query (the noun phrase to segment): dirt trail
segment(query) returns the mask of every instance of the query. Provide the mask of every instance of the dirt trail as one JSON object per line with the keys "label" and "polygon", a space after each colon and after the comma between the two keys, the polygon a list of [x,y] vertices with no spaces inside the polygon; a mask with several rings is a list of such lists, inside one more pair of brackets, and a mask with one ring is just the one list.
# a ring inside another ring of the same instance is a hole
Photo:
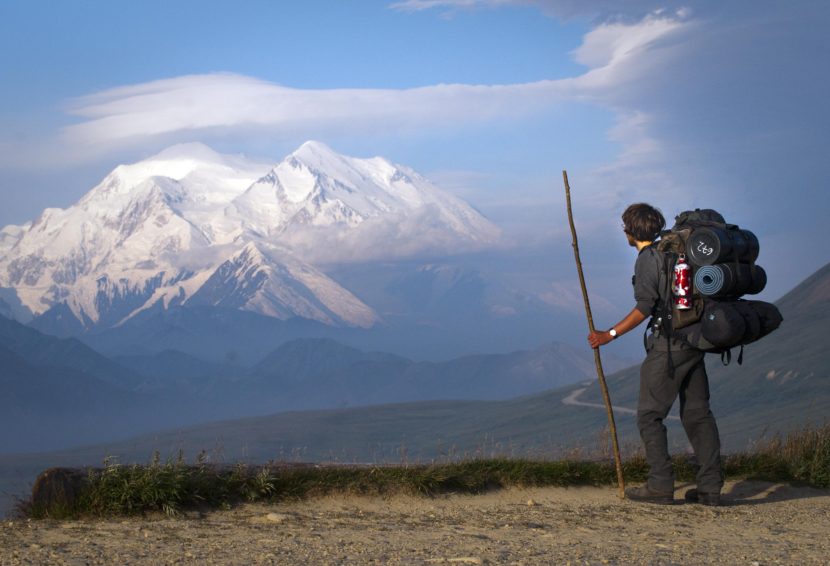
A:
{"label": "dirt trail", "polygon": [[4,521],[0,530],[0,564],[287,564],[517,564],[534,565],[563,564],[827,564],[830,554],[830,491],[757,482],[733,482],[727,485],[726,505],[715,509],[696,505],[656,506],[618,500],[615,488],[547,488],[506,490],[478,496],[402,497],[389,498],[341,496],[270,505],[246,505],[231,510],[176,518],[157,517],[91,521]]}
{"label": "dirt trail", "polygon": [[[607,410],[604,404],[585,402],[578,399],[587,389],[587,387],[575,390],[569,395],[561,400],[564,405],[591,407],[605,411]],[[613,406],[613,411],[616,416],[624,414],[637,416],[637,410],[625,407]],[[680,417],[673,415],[667,415],[666,420],[680,421]]]}

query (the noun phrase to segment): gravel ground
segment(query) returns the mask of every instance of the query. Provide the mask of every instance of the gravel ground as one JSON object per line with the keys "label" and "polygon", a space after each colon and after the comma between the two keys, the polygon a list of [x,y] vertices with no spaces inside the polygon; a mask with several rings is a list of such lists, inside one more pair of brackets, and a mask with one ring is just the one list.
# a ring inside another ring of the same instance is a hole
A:
{"label": "gravel ground", "polygon": [[[0,565],[36,564],[345,564],[546,564],[827,564],[830,558],[830,491],[759,482],[728,483],[725,505],[715,508],[693,505],[657,506],[618,500],[616,488],[549,488],[504,490],[477,496],[441,496],[436,498],[339,496],[269,505],[245,505],[229,510],[171,518],[160,516],[111,520],[53,521],[5,520],[0,528]],[[686,486],[677,491],[680,499]]]}

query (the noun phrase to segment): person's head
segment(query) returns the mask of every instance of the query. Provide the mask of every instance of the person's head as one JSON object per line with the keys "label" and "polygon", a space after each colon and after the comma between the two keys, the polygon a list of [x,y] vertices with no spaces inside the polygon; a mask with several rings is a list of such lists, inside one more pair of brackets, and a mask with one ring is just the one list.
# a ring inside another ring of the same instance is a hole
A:
{"label": "person's head", "polygon": [[665,220],[661,212],[656,208],[644,203],[637,203],[629,206],[622,215],[623,227],[630,244],[634,245],[634,242],[651,242],[656,239],[665,226]]}

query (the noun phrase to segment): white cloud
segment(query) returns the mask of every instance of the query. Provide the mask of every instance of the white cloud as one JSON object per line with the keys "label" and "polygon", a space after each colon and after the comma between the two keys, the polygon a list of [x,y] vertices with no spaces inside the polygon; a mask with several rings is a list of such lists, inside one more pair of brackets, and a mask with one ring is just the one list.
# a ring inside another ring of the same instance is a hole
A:
{"label": "white cloud", "polygon": [[604,24],[591,31],[574,55],[590,69],[580,77],[520,84],[494,85],[444,84],[405,89],[296,89],[241,75],[226,73],[184,76],[115,88],[71,101],[67,111],[83,120],[64,129],[62,139],[72,150],[74,159],[90,159],[119,149],[140,146],[150,140],[179,141],[203,134],[287,136],[301,132],[306,137],[325,137],[357,130],[364,134],[386,134],[462,127],[471,124],[526,118],[571,100],[593,100],[603,102],[609,91],[635,78],[649,62],[644,54],[661,39],[686,25],[674,16],[652,15],[635,24]]}
{"label": "white cloud", "polygon": [[144,138],[202,131],[261,130],[284,133],[299,131],[313,133],[339,131],[359,126],[363,132],[379,131],[393,132],[451,127],[473,122],[500,120],[530,115],[561,101],[561,85],[554,81],[542,81],[528,84],[494,85],[443,84],[411,89],[347,89],[309,90],[290,88],[245,76],[224,73],[218,74],[185,76],[113,89],[72,101],[70,112],[87,120],[64,128],[64,140],[92,152],[109,151],[115,146],[137,144]]}
{"label": "white cloud", "polygon": [[[495,8],[505,6],[534,6],[550,17],[567,18],[582,16],[601,18],[626,16],[640,18],[657,10],[673,10],[688,13],[688,0],[402,0],[391,3],[391,8],[405,12],[417,12],[434,9],[442,9],[450,12],[454,11],[481,8]],[[696,0],[697,5],[708,0]]]}
{"label": "white cloud", "polygon": [[638,102],[642,92],[657,69],[676,55],[672,42],[682,40],[695,25],[678,14],[652,13],[635,23],[609,23],[599,25],[586,34],[582,44],[573,53],[574,59],[590,68],[587,72],[577,77],[562,81],[569,82],[575,96],[600,103],[621,113],[628,113],[633,109],[642,115],[643,111]]}
{"label": "white cloud", "polygon": [[682,25],[681,15],[674,17],[667,17],[657,13],[647,15],[641,22],[635,24],[613,23],[603,24],[590,31],[585,37],[581,46],[575,50],[573,54],[576,61],[593,69],[608,67],[619,61],[637,54],[646,46],[675,30]]}
{"label": "white cloud", "polygon": [[405,215],[388,214],[381,217],[368,219],[356,227],[340,226],[326,226],[318,227],[305,225],[288,230],[280,235],[280,240],[299,256],[315,265],[326,265],[395,259],[403,257],[434,256],[447,256],[496,249],[504,245],[497,228],[482,224],[479,233],[474,237],[463,238],[446,223],[446,219],[432,206],[428,205]]}

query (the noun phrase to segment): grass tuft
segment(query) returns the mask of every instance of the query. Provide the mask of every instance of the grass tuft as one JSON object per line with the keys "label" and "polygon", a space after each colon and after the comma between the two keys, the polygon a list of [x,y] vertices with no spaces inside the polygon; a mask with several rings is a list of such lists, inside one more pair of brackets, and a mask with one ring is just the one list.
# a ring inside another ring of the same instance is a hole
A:
{"label": "grass tuft", "polygon": [[[72,497],[39,498],[36,489],[31,500],[20,503],[18,510],[21,515],[32,518],[73,518],[130,515],[159,512],[174,516],[185,510],[227,508],[238,503],[302,498],[336,493],[386,495],[403,493],[431,496],[441,493],[462,493],[475,494],[506,487],[613,485],[617,481],[613,463],[606,461],[544,461],[508,458],[474,459],[457,462],[424,465],[354,466],[274,463],[259,466],[238,465],[222,467],[208,464],[202,454],[194,464],[187,464],[182,456],[162,462],[157,452],[149,465],[122,465],[106,459],[102,468],[90,468],[82,474],[75,471],[55,477],[74,478],[74,484],[56,491],[62,494],[71,493]],[[727,478],[739,478],[802,482],[819,487],[830,487],[830,424],[817,428],[807,428],[755,447],[752,451],[728,456],[723,461]],[[645,482],[649,468],[642,456],[634,456],[623,462],[626,482]],[[695,469],[691,459],[678,457],[674,459],[676,477],[682,481],[694,481]]]}

